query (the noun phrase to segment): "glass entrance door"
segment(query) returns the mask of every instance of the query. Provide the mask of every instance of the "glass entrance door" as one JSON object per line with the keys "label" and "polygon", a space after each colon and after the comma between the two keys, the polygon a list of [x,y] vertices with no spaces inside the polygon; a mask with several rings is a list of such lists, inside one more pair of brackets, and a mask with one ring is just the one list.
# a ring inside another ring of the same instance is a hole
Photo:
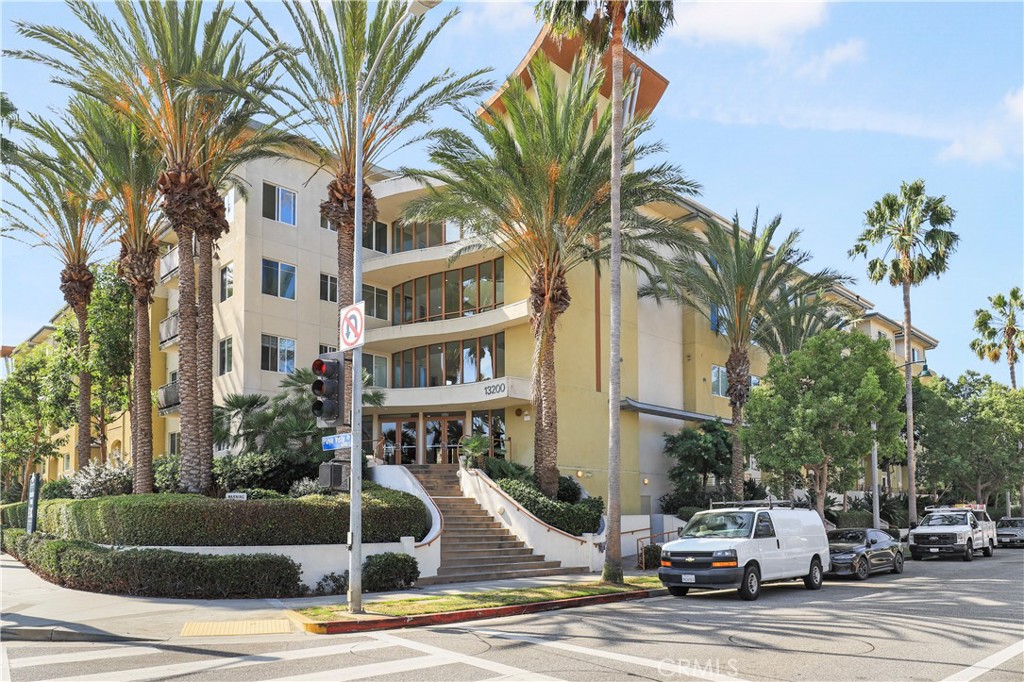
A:
{"label": "glass entrance door", "polygon": [[463,416],[456,417],[426,416],[425,421],[426,449],[426,464],[457,464],[461,440],[465,432],[465,421]]}

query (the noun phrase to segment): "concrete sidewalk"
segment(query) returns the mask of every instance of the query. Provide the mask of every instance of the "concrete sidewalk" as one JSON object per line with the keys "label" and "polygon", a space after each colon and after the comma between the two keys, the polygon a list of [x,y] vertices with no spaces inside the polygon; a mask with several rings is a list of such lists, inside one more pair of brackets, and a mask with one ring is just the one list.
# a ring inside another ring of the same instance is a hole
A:
{"label": "concrete sidewalk", "polygon": [[[213,600],[193,600],[120,596],[72,590],[45,581],[8,554],[0,554],[0,640],[81,641],[107,641],[130,640],[165,641],[180,637],[186,624],[205,623],[281,621],[288,610],[312,606],[345,603],[345,595],[285,599]],[[436,585],[406,591],[364,595],[367,602],[432,595],[478,592],[497,589],[515,589],[600,580],[599,574],[594,573],[448,585]],[[626,571],[627,575],[641,575],[641,571]]]}

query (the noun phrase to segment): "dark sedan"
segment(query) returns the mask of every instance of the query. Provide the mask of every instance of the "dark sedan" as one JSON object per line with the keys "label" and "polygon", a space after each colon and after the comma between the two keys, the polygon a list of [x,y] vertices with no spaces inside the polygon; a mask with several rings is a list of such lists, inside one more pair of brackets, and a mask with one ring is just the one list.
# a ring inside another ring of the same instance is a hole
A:
{"label": "dark sedan", "polygon": [[872,572],[887,571],[894,573],[903,573],[904,561],[901,543],[885,532],[872,529],[838,529],[828,532],[831,563],[831,572],[836,575],[852,575],[861,580],[867,579]]}

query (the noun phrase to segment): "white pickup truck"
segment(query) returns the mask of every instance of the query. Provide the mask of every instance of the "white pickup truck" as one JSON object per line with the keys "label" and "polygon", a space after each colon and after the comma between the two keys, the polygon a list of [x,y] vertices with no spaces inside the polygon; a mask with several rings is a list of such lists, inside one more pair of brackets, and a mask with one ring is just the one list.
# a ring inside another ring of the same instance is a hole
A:
{"label": "white pickup truck", "polygon": [[976,551],[981,550],[986,557],[992,557],[997,541],[995,523],[989,518],[984,505],[973,504],[936,507],[926,507],[928,513],[917,527],[911,529],[909,536],[909,549],[913,560],[919,560],[927,556],[958,555],[965,561],[972,561]]}

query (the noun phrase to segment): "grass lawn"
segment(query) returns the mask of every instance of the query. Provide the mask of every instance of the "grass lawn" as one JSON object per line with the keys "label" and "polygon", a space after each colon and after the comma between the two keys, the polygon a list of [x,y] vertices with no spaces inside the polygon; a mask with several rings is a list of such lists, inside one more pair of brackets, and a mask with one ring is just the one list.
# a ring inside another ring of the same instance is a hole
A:
{"label": "grass lawn", "polygon": [[[365,605],[366,612],[390,616],[409,616],[517,605],[581,597],[634,591],[662,587],[656,576],[629,576],[624,586],[598,582],[574,583],[524,589],[511,589],[459,594],[429,596],[372,602]],[[345,604],[300,609],[298,612],[315,621],[322,622],[340,620],[349,617]]]}

